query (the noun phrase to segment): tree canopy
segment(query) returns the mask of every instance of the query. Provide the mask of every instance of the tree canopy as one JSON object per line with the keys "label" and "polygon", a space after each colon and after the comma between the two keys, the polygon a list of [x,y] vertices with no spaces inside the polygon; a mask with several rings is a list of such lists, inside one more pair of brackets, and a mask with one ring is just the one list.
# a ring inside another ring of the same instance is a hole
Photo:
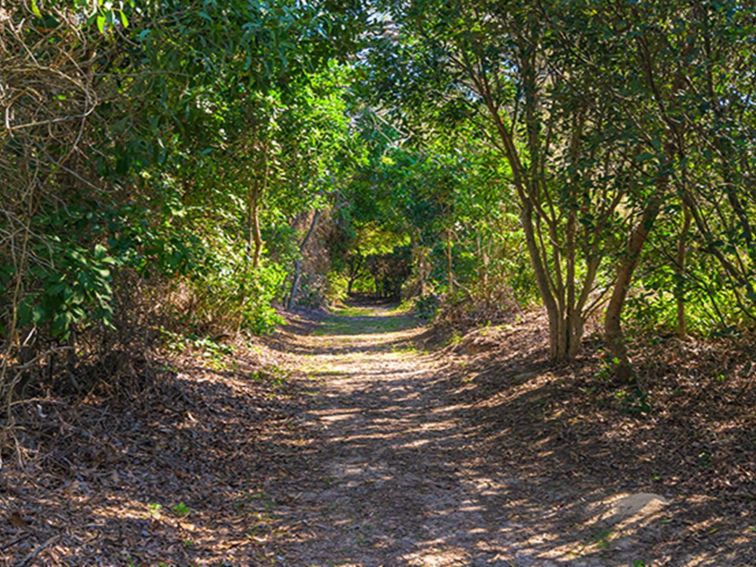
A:
{"label": "tree canopy", "polygon": [[353,292],[384,292],[434,310],[463,305],[485,318],[513,306],[544,309],[548,315],[551,357],[561,361],[578,355],[587,322],[600,317],[607,355],[623,380],[633,378],[624,324],[636,331],[719,334],[751,329],[756,316],[753,169],[753,13],[741,0],[614,2],[417,0],[183,1],[26,0],[0,7],[0,99],[4,120],[0,135],[3,213],[0,223],[0,321],[4,338],[3,391],[12,396],[15,370],[62,348],[88,357],[102,348],[127,348],[135,324],[180,325],[200,333],[270,332],[280,320],[276,307],[334,302]]}

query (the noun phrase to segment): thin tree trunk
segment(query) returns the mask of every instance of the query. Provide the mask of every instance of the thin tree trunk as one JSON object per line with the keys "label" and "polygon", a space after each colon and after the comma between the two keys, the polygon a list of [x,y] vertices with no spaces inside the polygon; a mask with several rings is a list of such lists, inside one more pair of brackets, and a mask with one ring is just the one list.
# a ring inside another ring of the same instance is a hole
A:
{"label": "thin tree trunk", "polygon": [[357,256],[352,256],[350,260],[350,271],[348,285],[348,294],[352,294],[354,285],[359,277],[361,272],[363,269],[365,261],[365,257],[360,254],[355,255]]}
{"label": "thin tree trunk", "polygon": [[677,333],[678,337],[683,338],[687,337],[687,330],[685,308],[685,285],[684,280],[686,267],[687,245],[687,239],[691,223],[691,215],[687,206],[683,204],[682,209],[683,217],[683,221],[678,240],[677,251],[676,273],[677,277],[676,288],[676,305]]}
{"label": "thin tree trunk", "polygon": [[[576,236],[577,230],[577,206],[575,192],[578,180],[573,176],[569,190],[571,195],[565,233],[565,239],[564,254],[566,266],[566,303],[565,307],[566,315],[566,331],[567,337],[566,354],[567,358],[574,358],[579,350],[583,332],[583,321],[582,306],[578,301],[576,289],[577,285],[576,276],[577,250]],[[584,122],[582,111],[578,111],[572,118],[572,133],[570,143],[570,162],[577,167],[579,156],[580,140],[582,135]]]}
{"label": "thin tree trunk", "polygon": [[418,270],[419,288],[419,296],[424,297],[428,291],[428,283],[427,283],[429,272],[427,259],[428,257],[428,252],[426,248],[417,242],[420,242],[419,238],[415,238],[413,246],[413,254],[416,258],[415,262]]}
{"label": "thin tree trunk", "polygon": [[490,260],[486,249],[482,241],[481,233],[477,233],[477,237],[476,237],[478,253],[481,261],[479,272],[479,277],[483,286],[486,291],[488,290],[489,272],[489,266]]}
{"label": "thin tree trunk", "polygon": [[453,265],[452,242],[452,230],[447,228],[446,256],[447,254],[447,275],[448,279],[449,293],[452,294],[454,290],[454,280]]}
{"label": "thin tree trunk", "polygon": [[267,184],[269,163],[268,164],[267,145],[263,145],[261,149],[261,162],[260,173],[255,175],[248,194],[248,239],[247,246],[248,256],[251,249],[251,266],[253,270],[259,267],[262,252],[263,244],[259,219],[260,200]]}
{"label": "thin tree trunk", "polygon": [[291,309],[295,303],[298,293],[300,283],[302,267],[302,262],[301,258],[295,259],[294,268],[294,275],[290,292],[286,306],[287,309]]}
{"label": "thin tree trunk", "polygon": [[251,252],[251,266],[253,270],[259,267],[262,248],[263,244],[259,220],[259,188],[255,182],[249,193],[248,212],[248,251]]}
{"label": "thin tree trunk", "polygon": [[615,363],[615,375],[619,381],[629,381],[633,376],[633,371],[628,354],[621,323],[621,316],[634,271],[638,263],[641,252],[660,210],[662,196],[666,189],[666,179],[657,182],[657,192],[651,198],[644,210],[640,221],[630,234],[624,258],[619,263],[614,287],[606,310],[604,326],[607,348]]}
{"label": "thin tree trunk", "polygon": [[302,257],[310,240],[312,235],[314,232],[321,214],[320,210],[315,211],[311,220],[309,228],[302,241],[299,248],[299,256],[295,262],[295,271],[291,289],[287,304],[287,309],[291,309],[295,303],[298,295],[301,278],[302,266]]}

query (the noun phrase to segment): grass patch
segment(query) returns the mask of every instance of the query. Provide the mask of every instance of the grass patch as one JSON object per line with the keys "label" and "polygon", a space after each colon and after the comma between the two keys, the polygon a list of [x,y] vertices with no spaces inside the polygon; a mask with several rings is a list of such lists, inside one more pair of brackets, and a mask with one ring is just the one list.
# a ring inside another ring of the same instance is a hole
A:
{"label": "grass patch", "polygon": [[369,308],[352,306],[347,306],[338,308],[333,311],[333,314],[340,317],[353,317],[370,316],[372,312]]}
{"label": "grass patch", "polygon": [[321,336],[334,336],[343,335],[352,336],[370,334],[379,334],[403,331],[417,326],[417,320],[407,314],[388,314],[384,312],[377,312],[363,308],[351,308],[339,309],[324,320],[318,328],[314,331],[314,335]]}

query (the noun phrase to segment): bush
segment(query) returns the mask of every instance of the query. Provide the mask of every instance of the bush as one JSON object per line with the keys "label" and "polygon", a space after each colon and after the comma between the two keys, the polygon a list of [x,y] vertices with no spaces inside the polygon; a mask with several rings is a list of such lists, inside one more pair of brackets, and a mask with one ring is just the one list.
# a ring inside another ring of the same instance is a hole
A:
{"label": "bush", "polygon": [[421,296],[416,299],[414,303],[414,311],[419,318],[425,321],[431,321],[436,317],[441,303],[439,297],[434,294],[428,294],[430,295]]}
{"label": "bush", "polygon": [[273,263],[259,267],[247,275],[247,281],[245,297],[243,297],[241,308],[243,328],[255,334],[268,334],[274,331],[276,326],[284,322],[282,318],[273,306],[273,302],[279,298],[281,289],[286,279],[287,273],[280,265]]}
{"label": "bush", "polygon": [[347,299],[348,293],[348,277],[341,273],[336,271],[332,271],[328,273],[327,278],[326,299],[331,303],[342,302]]}
{"label": "bush", "polygon": [[[155,230],[145,219],[144,213],[129,207],[96,207],[79,204],[61,210],[51,209],[32,217],[31,224],[33,237],[30,241],[28,262],[22,275],[23,285],[19,290],[17,327],[21,330],[34,326],[46,338],[65,343],[73,331],[81,333],[96,324],[112,329],[118,316],[113,289],[114,279],[119,271],[132,270],[141,277],[174,275],[188,272],[198,256],[197,243],[186,234],[164,225]],[[6,291],[15,279],[17,266],[8,255],[0,260],[0,282]],[[12,312],[10,302],[15,300],[9,293],[3,293],[1,326],[4,333]]]}
{"label": "bush", "polygon": [[274,263],[264,263],[256,269],[251,269],[243,252],[237,251],[229,241],[222,247],[216,242],[208,251],[201,267],[189,274],[187,280],[191,293],[189,304],[185,307],[188,317],[187,323],[198,332],[237,330],[244,329],[256,334],[270,333],[282,321],[272,304],[279,299],[287,273],[280,264]]}
{"label": "bush", "polygon": [[481,283],[469,289],[460,290],[443,298],[436,320],[439,324],[461,330],[479,325],[496,324],[511,320],[514,313],[520,310],[512,289],[500,282],[497,286],[486,286]]}

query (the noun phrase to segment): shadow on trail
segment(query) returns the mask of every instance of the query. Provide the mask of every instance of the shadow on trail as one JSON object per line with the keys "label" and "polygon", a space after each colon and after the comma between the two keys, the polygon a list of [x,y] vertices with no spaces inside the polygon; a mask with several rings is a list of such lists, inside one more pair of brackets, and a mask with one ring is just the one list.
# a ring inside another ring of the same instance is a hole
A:
{"label": "shadow on trail", "polygon": [[[452,404],[444,371],[431,358],[410,350],[411,342],[421,331],[413,319],[379,310],[366,314],[329,315],[315,331],[288,348],[308,355],[302,372],[317,380],[310,384],[311,402],[308,413],[313,438],[309,444],[310,468],[285,491],[293,495],[283,509],[282,523],[294,537],[286,544],[283,565],[510,565],[513,559],[527,561],[530,554],[518,556],[512,541],[522,539],[522,528],[512,516],[513,506],[522,514],[542,516],[551,511],[552,503],[521,501],[511,490],[521,482],[517,479],[495,478],[476,469],[471,445],[476,429],[460,419],[462,408]],[[574,537],[586,541],[592,534],[575,532]],[[569,558],[557,555],[554,560]]]}
{"label": "shadow on trail", "polygon": [[[662,537],[684,550],[686,532],[668,524],[677,508],[631,518],[618,528],[607,520],[615,500],[645,483],[611,474],[610,463],[591,474],[593,464],[603,460],[573,434],[571,424],[548,418],[550,391],[547,383],[533,379],[552,370],[545,364],[543,348],[508,352],[509,365],[497,366],[488,384],[499,384],[498,391],[474,394],[485,368],[447,367],[442,356],[420,354],[411,347],[423,330],[412,319],[380,309],[367,314],[332,314],[307,336],[290,336],[290,349],[306,354],[301,367],[311,399],[307,414],[310,436],[306,449],[308,468],[288,484],[275,489],[282,496],[279,519],[284,534],[281,565],[341,565],[588,566],[689,564],[685,555],[651,556],[649,548]],[[537,408],[531,421],[544,423],[544,435],[518,431],[517,413],[509,417],[505,408]],[[726,556],[700,551],[696,557],[699,565],[737,564],[747,554],[744,547],[733,547]],[[584,465],[589,474],[574,477],[573,455]],[[506,436],[519,439],[517,446],[507,449]],[[566,451],[556,451],[555,444],[573,448]],[[524,443],[522,435],[532,435],[531,443]],[[489,442],[493,436],[498,440],[495,450]],[[392,330],[377,331],[377,324]]]}

